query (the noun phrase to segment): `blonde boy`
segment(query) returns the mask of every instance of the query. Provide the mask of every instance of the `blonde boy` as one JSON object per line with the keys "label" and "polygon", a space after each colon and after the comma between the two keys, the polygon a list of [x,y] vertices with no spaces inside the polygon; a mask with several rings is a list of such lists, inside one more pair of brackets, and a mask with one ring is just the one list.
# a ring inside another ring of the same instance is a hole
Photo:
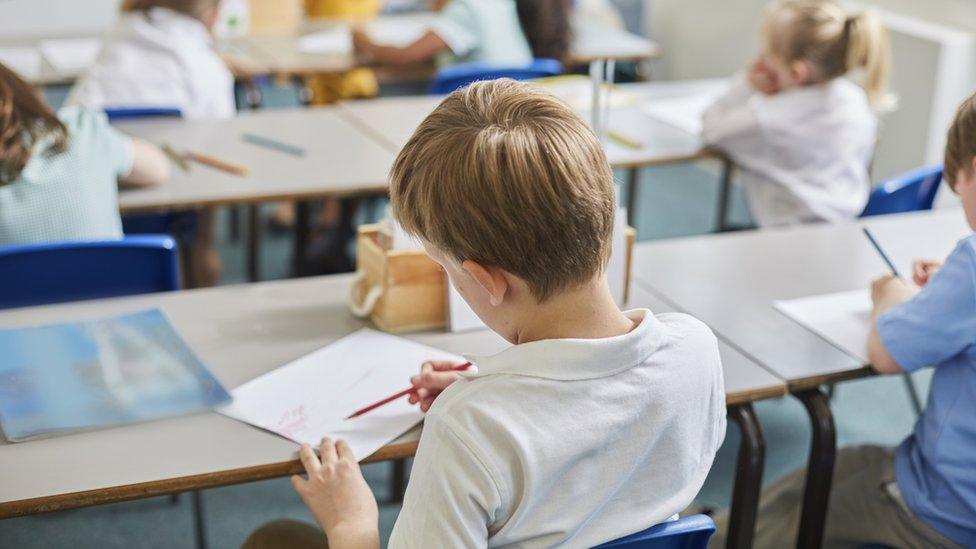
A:
{"label": "blonde boy", "polygon": [[[428,363],[412,381],[419,393],[411,399],[428,412],[403,507],[391,537],[390,547],[593,546],[668,520],[691,501],[703,482],[725,431],[724,389],[715,338],[703,324],[683,314],[654,315],[646,309],[621,312],[614,303],[605,278],[615,206],[613,177],[600,143],[581,118],[559,100],[528,85],[506,80],[475,84],[451,95],[424,121],[398,157],[391,175],[393,212],[405,229],[417,235],[482,320],[514,345],[496,356],[472,358],[479,372],[460,376],[445,370],[450,364]],[[323,440],[320,460],[307,445],[301,453],[309,478],[293,477],[294,485],[324,530],[330,546],[376,547],[378,543],[376,504],[345,443]],[[251,547],[276,536],[293,544],[299,527],[276,524],[253,536]]]}

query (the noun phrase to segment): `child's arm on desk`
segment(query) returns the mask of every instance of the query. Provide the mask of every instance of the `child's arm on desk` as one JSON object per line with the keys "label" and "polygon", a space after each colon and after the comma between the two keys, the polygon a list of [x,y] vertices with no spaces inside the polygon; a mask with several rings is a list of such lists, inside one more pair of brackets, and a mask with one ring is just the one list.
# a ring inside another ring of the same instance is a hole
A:
{"label": "child's arm on desk", "polygon": [[153,144],[138,138],[131,139],[133,157],[132,166],[129,174],[119,179],[120,183],[131,186],[146,186],[160,183],[168,179],[170,175],[170,162],[161,150]]}
{"label": "child's arm on desk", "polygon": [[872,301],[874,305],[872,312],[872,325],[868,343],[868,353],[872,368],[879,374],[892,374],[904,372],[903,370],[892,357],[881,338],[878,329],[878,317],[885,312],[897,305],[909,300],[917,294],[918,290],[910,286],[901,279],[891,275],[887,275],[875,280],[872,284]]}
{"label": "child's arm on desk", "polygon": [[410,45],[403,47],[381,45],[374,43],[366,33],[360,29],[354,29],[353,34],[353,43],[355,51],[371,59],[380,64],[389,65],[407,65],[419,63],[430,60],[449,47],[439,35],[429,31]]}

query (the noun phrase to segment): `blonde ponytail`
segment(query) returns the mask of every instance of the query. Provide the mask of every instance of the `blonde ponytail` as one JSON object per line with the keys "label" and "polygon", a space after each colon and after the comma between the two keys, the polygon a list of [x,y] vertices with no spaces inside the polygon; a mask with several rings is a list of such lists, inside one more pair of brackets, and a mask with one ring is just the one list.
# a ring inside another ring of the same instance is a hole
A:
{"label": "blonde ponytail", "polygon": [[847,18],[846,25],[847,42],[845,56],[846,70],[863,69],[863,79],[862,83],[871,104],[880,110],[894,107],[895,98],[887,90],[891,55],[888,33],[880,18],[874,11],[867,10]]}
{"label": "blonde ponytail", "polygon": [[768,9],[764,26],[775,54],[787,62],[802,60],[814,65],[817,83],[842,76],[855,69],[863,70],[863,87],[872,106],[879,110],[891,108],[895,99],[887,91],[888,74],[890,69],[890,44],[887,30],[875,12],[867,10],[855,15],[849,15],[837,3],[827,0],[783,0]]}

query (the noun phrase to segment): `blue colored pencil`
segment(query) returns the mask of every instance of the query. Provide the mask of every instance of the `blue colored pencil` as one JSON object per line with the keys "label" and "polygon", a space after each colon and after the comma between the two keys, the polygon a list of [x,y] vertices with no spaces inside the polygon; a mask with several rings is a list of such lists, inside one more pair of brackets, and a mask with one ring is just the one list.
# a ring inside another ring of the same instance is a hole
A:
{"label": "blue colored pencil", "polygon": [[887,254],[883,250],[873,235],[867,227],[863,227],[862,230],[882,259],[887,265],[895,277],[901,278],[899,272]]}
{"label": "blue colored pencil", "polygon": [[266,137],[249,133],[244,133],[242,137],[244,141],[257,145],[265,147],[296,156],[305,156],[305,151],[303,148]]}

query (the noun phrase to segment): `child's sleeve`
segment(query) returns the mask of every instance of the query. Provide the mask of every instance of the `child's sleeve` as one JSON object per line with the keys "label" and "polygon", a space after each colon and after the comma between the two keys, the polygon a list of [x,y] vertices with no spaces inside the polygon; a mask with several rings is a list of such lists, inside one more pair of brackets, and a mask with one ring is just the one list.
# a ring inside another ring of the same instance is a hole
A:
{"label": "child's sleeve", "polygon": [[467,55],[478,46],[479,26],[478,20],[474,11],[467,0],[451,0],[443,9],[432,24],[430,30],[439,36],[448,46],[454,55],[459,57]]}
{"label": "child's sleeve", "polygon": [[755,110],[751,104],[751,100],[755,95],[754,91],[746,80],[744,76],[740,75],[733,78],[733,82],[728,91],[717,99],[704,113],[702,119],[702,140],[709,145],[719,147],[733,154],[736,148],[747,146],[750,137],[754,138],[760,135],[760,120]]}
{"label": "child's sleeve", "polygon": [[438,417],[433,422],[429,416],[415,459],[401,510],[393,530],[389,544],[389,548],[454,547],[487,547],[488,527],[501,503],[501,495],[491,467],[480,456],[475,443],[461,431],[451,426],[449,418]]}
{"label": "child's sleeve", "polygon": [[943,266],[915,298],[892,309],[879,317],[877,327],[881,339],[892,358],[903,370],[910,372],[927,366],[936,365],[966,350],[976,342],[976,257],[971,244],[968,240],[961,243],[947,259]]}
{"label": "child's sleeve", "polygon": [[99,159],[112,175],[119,179],[131,174],[134,158],[133,146],[131,138],[121,133],[109,124],[107,116],[100,109],[78,108],[79,113],[77,127],[69,131],[69,139],[77,138],[85,141],[87,150],[91,157]]}

